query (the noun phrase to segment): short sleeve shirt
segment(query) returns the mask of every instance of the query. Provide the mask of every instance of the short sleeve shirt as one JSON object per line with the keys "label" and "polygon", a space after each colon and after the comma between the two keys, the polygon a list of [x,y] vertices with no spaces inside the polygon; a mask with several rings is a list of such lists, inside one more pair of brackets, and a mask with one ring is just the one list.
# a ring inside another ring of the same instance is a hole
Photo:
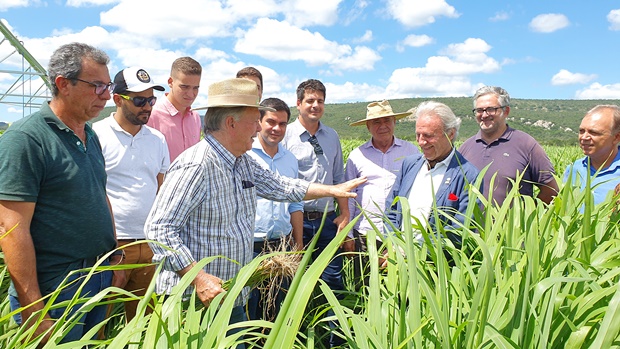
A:
{"label": "short sleeve shirt", "polygon": [[[475,136],[465,141],[458,150],[464,157],[481,171],[490,164],[489,168],[485,174],[483,192],[487,193],[492,192],[493,199],[498,205],[502,204],[512,187],[510,180],[515,180],[518,173],[523,173],[523,177],[519,191],[522,195],[533,196],[533,183],[546,184],[553,180],[554,169],[549,158],[543,149],[534,138],[524,132],[508,127],[504,134],[494,141],[488,144],[482,139],[480,130]],[[491,179],[495,174],[494,187],[490,188]]]}
{"label": "short sleeve shirt", "polygon": [[55,116],[46,102],[40,111],[14,123],[0,138],[0,200],[36,203],[30,229],[35,249],[39,286],[43,294],[53,291],[53,287],[72,270],[79,269],[83,259],[96,257],[113,249],[116,245],[111,215],[107,204],[105,191],[106,177],[102,152],[98,138],[89,126],[85,125],[86,139],[85,146],[78,136]]}

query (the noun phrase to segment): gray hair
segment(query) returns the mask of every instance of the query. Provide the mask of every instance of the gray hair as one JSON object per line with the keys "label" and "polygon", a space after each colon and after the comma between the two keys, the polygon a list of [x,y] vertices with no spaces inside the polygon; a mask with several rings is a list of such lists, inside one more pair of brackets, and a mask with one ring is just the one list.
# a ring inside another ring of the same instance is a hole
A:
{"label": "gray hair", "polygon": [[454,135],[451,141],[456,140],[461,123],[461,119],[457,117],[451,109],[445,104],[439,102],[433,101],[424,101],[416,108],[415,115],[416,120],[423,115],[432,114],[437,116],[441,119],[443,126],[444,132],[446,133],[450,130],[455,130]]}
{"label": "gray hair", "polygon": [[236,122],[240,120],[244,112],[247,107],[214,107],[208,108],[204,118],[204,128],[203,130],[205,134],[212,132],[218,131],[222,128],[224,120],[229,116],[233,116]]}
{"label": "gray hair", "polygon": [[[52,89],[52,95],[57,96],[59,92],[58,88],[55,83],[55,79],[60,75],[70,80],[78,78],[82,70],[83,59],[87,58],[92,60],[98,64],[106,65],[110,62],[107,54],[101,50],[89,45],[83,43],[73,42],[73,43],[62,45],[54,51],[50,59],[47,72]],[[74,80],[72,83],[75,84]]]}
{"label": "gray hair", "polygon": [[596,105],[596,106],[589,110],[586,114],[586,116],[588,116],[599,112],[603,110],[607,109],[612,111],[613,121],[612,132],[613,133],[615,133],[620,132],[620,107],[617,105]]}
{"label": "gray hair", "polygon": [[489,94],[494,94],[498,99],[500,106],[503,107],[510,106],[510,96],[506,90],[500,87],[496,86],[483,86],[476,91],[474,95],[473,100],[474,108],[477,99],[482,96]]}

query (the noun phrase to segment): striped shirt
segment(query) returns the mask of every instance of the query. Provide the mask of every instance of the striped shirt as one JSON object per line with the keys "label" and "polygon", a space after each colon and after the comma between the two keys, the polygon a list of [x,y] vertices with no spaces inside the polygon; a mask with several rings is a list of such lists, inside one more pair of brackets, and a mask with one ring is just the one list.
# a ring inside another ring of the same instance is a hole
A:
{"label": "striped shirt", "polygon": [[[296,202],[302,200],[310,184],[302,180],[283,177],[263,168],[247,154],[236,158],[211,135],[207,135],[202,141],[182,154],[170,167],[145,225],[145,233],[148,239],[154,240],[172,249],[166,249],[156,244],[150,244],[154,253],[153,262],[163,262],[163,269],[157,278],[156,293],[169,293],[180,280],[178,271],[201,259],[212,256],[224,256],[240,263],[235,263],[223,258],[218,258],[205,266],[204,271],[225,280],[233,278],[243,266],[250,262],[253,257],[253,234],[257,195],[271,200]],[[242,305],[246,302],[249,290],[244,288],[241,297],[236,300],[235,306]],[[194,288],[187,288],[184,295],[190,295]]]}

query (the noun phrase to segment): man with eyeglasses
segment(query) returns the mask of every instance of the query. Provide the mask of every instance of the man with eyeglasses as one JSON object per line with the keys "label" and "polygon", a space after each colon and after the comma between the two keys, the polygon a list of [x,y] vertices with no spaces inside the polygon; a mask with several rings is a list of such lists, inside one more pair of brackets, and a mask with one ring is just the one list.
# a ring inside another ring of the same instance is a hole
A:
{"label": "man with eyeglasses", "polygon": [[170,90],[164,98],[160,98],[153,108],[151,115],[147,125],[160,131],[165,136],[169,149],[170,162],[174,161],[182,152],[199,142],[201,133],[201,121],[199,113],[191,108],[199,92],[202,69],[200,63],[190,57],[180,57],[173,62],[168,83]]}
{"label": "man with eyeglasses", "polygon": [[[342,151],[339,137],[335,130],[320,122],[324,113],[326,93],[326,89],[323,83],[314,79],[310,79],[301,83],[297,89],[297,108],[299,112],[298,118],[288,126],[282,145],[294,154],[298,161],[299,177],[307,181],[325,184],[338,184],[344,182],[344,167]],[[307,245],[318,231],[324,214],[327,216],[313,255],[315,259],[336,235],[340,231],[349,223],[349,213],[348,200],[343,198],[336,199],[340,213],[336,214],[334,201],[331,197],[320,199],[304,201],[304,245]],[[344,284],[342,276],[343,260],[341,255],[337,254],[322,273],[321,277],[332,290],[344,290]],[[354,251],[354,241],[348,238],[342,247],[347,251]],[[330,345],[334,346],[342,343],[337,336],[332,336]]]}
{"label": "man with eyeglasses", "polygon": [[[474,107],[473,112],[481,130],[476,135],[466,140],[459,148],[459,152],[480,170],[491,164],[484,176],[484,193],[492,192],[492,203],[501,206],[505,200],[508,192],[512,190],[512,182],[522,173],[519,191],[521,195],[534,196],[534,184],[539,188],[538,198],[548,204],[558,192],[558,186],[554,177],[554,169],[547,154],[535,139],[526,133],[509,127],[506,120],[510,112],[510,97],[507,91],[500,87],[492,86],[485,86],[477,90],[473,98]],[[491,181],[494,181],[494,186],[490,189]]]}
{"label": "man with eyeglasses", "polygon": [[[112,217],[105,190],[106,178],[105,163],[98,137],[87,123],[102,111],[115,84],[111,82],[107,66],[109,58],[103,51],[82,43],[71,43],[59,47],[50,58],[48,72],[52,95],[51,101],[42,105],[40,111],[14,123],[0,139],[0,242],[12,281],[9,293],[10,307],[14,310],[25,307],[14,317],[18,324],[30,327],[41,317],[42,321],[35,330],[35,335],[44,334],[67,309],[52,309],[42,315],[32,315],[44,308],[41,298],[57,290],[72,271],[92,267],[98,262],[104,264],[119,264],[123,254],[115,253],[107,261],[102,258],[117,247]],[[77,341],[105,318],[106,306],[101,304],[82,314],[60,342]],[[82,287],[80,297],[91,297],[107,287],[124,283],[124,272],[96,272]],[[54,302],[58,303],[71,299],[80,288],[74,286],[60,293]],[[69,276],[69,283],[85,276],[83,271]],[[68,312],[77,311],[78,305]],[[47,342],[49,331],[43,341]]]}
{"label": "man with eyeglasses", "polygon": [[[154,83],[146,70],[136,67],[124,69],[116,74],[114,81],[116,85],[113,92],[113,100],[117,108],[110,116],[94,124],[93,128],[99,137],[106,165],[107,180],[106,189],[112,208],[119,247],[131,244],[123,249],[125,255],[124,264],[150,264],[153,254],[148,244],[140,241],[145,241],[144,225],[170,162],[168,148],[164,136],[158,131],[146,125],[154,105],[157,99],[154,95],[154,90],[164,91],[163,87]],[[143,296],[154,275],[155,265],[125,270],[126,282],[122,287],[138,296]],[[129,301],[124,304],[127,322],[135,317],[138,301]],[[146,312],[150,313],[151,309],[147,307]]]}

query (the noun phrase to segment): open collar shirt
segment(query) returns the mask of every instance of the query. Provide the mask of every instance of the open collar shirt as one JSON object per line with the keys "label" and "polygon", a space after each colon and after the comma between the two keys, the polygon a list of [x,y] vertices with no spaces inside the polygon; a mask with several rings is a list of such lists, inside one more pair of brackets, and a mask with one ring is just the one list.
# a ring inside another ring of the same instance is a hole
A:
{"label": "open collar shirt", "polygon": [[[163,269],[157,278],[156,293],[169,293],[180,280],[178,271],[203,258],[214,256],[222,256],[238,262],[236,263],[224,258],[217,258],[204,267],[205,271],[224,280],[232,279],[253,257],[253,234],[257,195],[273,200],[302,201],[310,183],[302,180],[283,177],[263,168],[246,153],[236,158],[211,135],[207,135],[204,140],[186,151],[171,165],[147,220],[145,231],[146,237],[165,245],[169,250],[157,244],[150,244],[154,253],[153,262],[163,262]],[[245,287],[234,305],[239,306],[246,302],[249,290]],[[188,295],[194,290],[191,286],[184,292]]]}
{"label": "open collar shirt", "polygon": [[[303,179],[309,182],[321,183],[329,185],[334,184],[339,184],[344,182],[344,165],[340,140],[335,130],[321,123],[315,135],[323,151],[321,155],[316,154],[312,145],[309,141],[311,136],[297,118],[294,122],[287,126],[286,134],[284,139],[281,144],[287,149],[293,153],[298,160],[299,174],[299,178]],[[334,211],[334,198],[328,197],[319,199],[304,201],[304,211],[316,211],[323,212],[327,203],[327,211]]]}
{"label": "open collar shirt", "polygon": [[593,196],[594,204],[597,205],[614,195],[614,189],[620,182],[620,147],[619,152],[607,168],[597,170],[589,164],[589,160],[587,156],[576,160],[573,164],[567,166],[563,177],[565,182],[579,187],[583,190],[585,190],[588,174],[590,178],[591,191]]}
{"label": "open collar shirt", "polygon": [[[368,181],[353,190],[358,196],[353,199],[349,199],[349,211],[351,220],[361,213],[360,207],[364,210],[379,231],[383,231],[383,216],[385,208],[385,203],[398,173],[401,169],[403,159],[407,156],[419,153],[418,148],[411,143],[395,137],[392,145],[385,153],[373,146],[372,139],[352,151],[347,160],[345,175],[345,181],[366,176]],[[373,229],[370,222],[363,216],[357,222],[354,228],[363,234]]]}
{"label": "open collar shirt", "polygon": [[[277,239],[283,236],[287,236],[292,231],[292,226],[290,220],[292,212],[303,211],[303,206],[302,202],[296,202],[292,203],[275,201],[262,198],[258,198],[257,203],[254,236],[254,241],[270,240]],[[293,154],[278,144],[278,150],[273,158],[263,150],[263,148],[257,137],[254,141],[252,151],[248,152],[262,167],[280,175],[292,178],[297,178],[298,174],[298,169],[297,160]]]}
{"label": "open collar shirt", "polygon": [[174,161],[183,151],[196,144],[200,141],[201,125],[200,115],[189,108],[183,111],[178,111],[166,96],[158,99],[152,110],[151,115],[147,123],[147,125],[156,129],[165,136],[169,151],[169,155],[170,161]]}

